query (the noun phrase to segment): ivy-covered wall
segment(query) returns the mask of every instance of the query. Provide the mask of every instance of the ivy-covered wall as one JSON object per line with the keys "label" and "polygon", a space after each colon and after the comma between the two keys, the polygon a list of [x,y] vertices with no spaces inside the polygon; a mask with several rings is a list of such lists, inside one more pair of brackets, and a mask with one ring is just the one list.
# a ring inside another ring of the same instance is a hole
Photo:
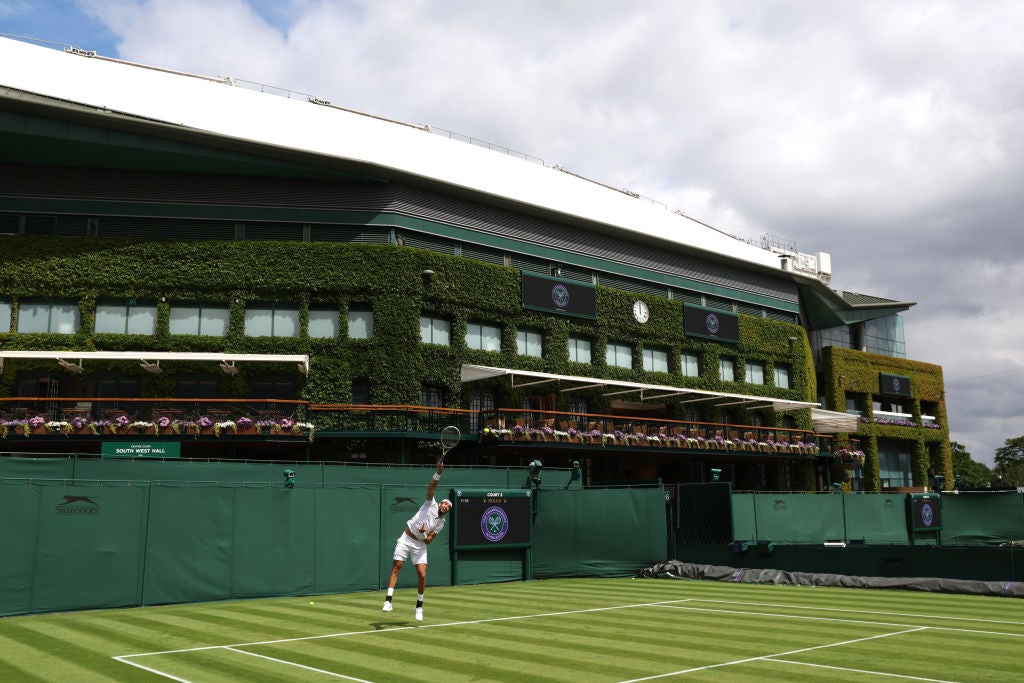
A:
{"label": "ivy-covered wall", "polygon": [[[460,365],[468,363],[657,383],[812,401],[818,392],[805,330],[795,324],[739,315],[740,343],[734,345],[684,336],[682,302],[601,287],[597,291],[597,321],[526,310],[522,306],[518,271],[510,268],[408,247],[333,243],[179,241],[0,236],[0,297],[15,302],[12,329],[16,329],[17,301],[26,298],[78,301],[82,325],[75,335],[0,333],[0,344],[4,349],[87,350],[219,351],[238,353],[309,353],[312,367],[300,397],[318,403],[349,403],[353,381],[370,382],[372,403],[419,404],[422,384],[443,387],[448,406],[465,407],[469,401],[460,384]],[[339,339],[248,337],[244,335],[244,309],[252,302],[299,304],[304,332],[309,307],[336,306],[342,316]],[[94,305],[102,298],[157,302],[158,330],[153,336],[92,334]],[[203,302],[230,306],[231,321],[226,338],[169,334],[167,324],[171,304]],[[497,324],[503,331],[501,352],[472,351],[463,344],[467,323]],[[157,376],[129,367],[140,376],[144,396],[172,396],[176,374],[197,369],[176,366]],[[419,316],[432,315],[451,320],[451,346],[420,344]],[[373,308],[374,336],[365,340],[348,340],[345,314],[351,305]],[[543,359],[516,355],[516,331],[522,326],[543,334]],[[633,346],[633,368],[606,367],[604,350],[609,341]],[[668,373],[643,371],[641,351],[645,344],[667,350],[670,363]],[[592,339],[592,364],[569,362],[568,343],[571,334]],[[250,378],[242,367],[236,377],[223,379],[226,395],[245,397]],[[16,372],[33,365],[27,361],[8,361],[0,381],[0,394],[9,395]],[[765,386],[742,382],[746,360],[765,363]],[[700,356],[700,377],[682,377],[678,358],[683,351]],[[520,397],[504,383],[491,383],[498,407],[519,405]],[[652,313],[647,324],[636,323],[630,312],[637,297],[646,300]],[[719,357],[734,359],[737,383],[719,380]],[[771,387],[776,363],[789,368],[790,389]],[[594,413],[608,407],[601,395],[576,392]],[[809,410],[794,414],[799,428],[811,429]]]}
{"label": "ivy-covered wall", "polygon": [[[845,410],[847,396],[858,399],[863,408],[867,422],[862,421],[857,433],[849,436],[859,439],[861,449],[865,452],[864,477],[866,490],[880,490],[878,439],[891,439],[905,442],[911,455],[912,486],[927,486],[929,471],[945,477],[945,481],[952,482],[954,478],[949,441],[949,426],[944,397],[942,367],[932,364],[837,347],[827,347],[822,350],[822,370],[830,409]],[[875,423],[872,400],[879,395],[879,373],[902,375],[910,378],[911,397],[904,400],[916,426]],[[933,414],[938,428],[923,427],[922,414]],[[927,413],[921,408],[927,406]]]}

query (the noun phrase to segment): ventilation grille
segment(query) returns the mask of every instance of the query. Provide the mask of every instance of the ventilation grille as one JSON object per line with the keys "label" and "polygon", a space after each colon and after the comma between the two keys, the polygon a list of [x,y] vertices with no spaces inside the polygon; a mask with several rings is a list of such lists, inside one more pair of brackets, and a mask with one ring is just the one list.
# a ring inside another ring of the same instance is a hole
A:
{"label": "ventilation grille", "polygon": [[496,249],[491,249],[470,244],[463,244],[461,250],[462,256],[475,260],[498,265],[504,265],[504,252]]}
{"label": "ventilation grille", "polygon": [[389,244],[390,229],[379,227],[369,227],[349,225],[313,225],[310,229],[310,240],[316,242],[335,242],[381,244]]}
{"label": "ventilation grille", "polygon": [[289,223],[253,223],[247,222],[245,225],[245,240],[291,241],[302,241],[303,235],[303,226],[299,224]]}

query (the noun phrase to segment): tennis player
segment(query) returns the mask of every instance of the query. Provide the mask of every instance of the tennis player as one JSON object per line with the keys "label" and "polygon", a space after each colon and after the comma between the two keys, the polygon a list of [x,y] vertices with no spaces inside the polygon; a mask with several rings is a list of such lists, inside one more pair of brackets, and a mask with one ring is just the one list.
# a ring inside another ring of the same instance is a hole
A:
{"label": "tennis player", "polygon": [[393,556],[393,563],[384,604],[382,610],[386,612],[393,611],[392,598],[399,573],[407,557],[411,559],[417,572],[418,584],[418,592],[415,610],[415,620],[423,621],[423,602],[426,583],[427,565],[427,547],[444,527],[446,522],[444,515],[451,510],[452,505],[450,500],[444,499],[438,503],[434,499],[434,493],[444,467],[443,461],[439,461],[428,487],[425,500],[413,518],[409,520],[397,540]]}

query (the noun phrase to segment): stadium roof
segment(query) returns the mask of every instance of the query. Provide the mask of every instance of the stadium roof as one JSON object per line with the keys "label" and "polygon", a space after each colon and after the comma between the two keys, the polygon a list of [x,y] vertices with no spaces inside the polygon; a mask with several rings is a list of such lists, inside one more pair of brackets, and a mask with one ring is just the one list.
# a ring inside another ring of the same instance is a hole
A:
{"label": "stadium roof", "polygon": [[[282,158],[313,157],[345,163],[369,176],[410,179],[443,185],[451,190],[576,222],[583,221],[598,229],[629,234],[634,239],[663,240],[718,260],[735,259],[762,269],[781,270],[776,254],[631,194],[585,179],[575,174],[428,132],[430,127],[405,124],[348,110],[315,98],[293,99],[241,87],[230,77],[204,77],[128,63],[77,50],[61,51],[0,37],[0,63],[7,65],[0,74],[0,98],[27,106],[70,109],[105,122],[115,128],[133,124],[161,130],[164,135],[188,133],[251,146]],[[807,279],[807,274],[785,273],[784,278]]]}

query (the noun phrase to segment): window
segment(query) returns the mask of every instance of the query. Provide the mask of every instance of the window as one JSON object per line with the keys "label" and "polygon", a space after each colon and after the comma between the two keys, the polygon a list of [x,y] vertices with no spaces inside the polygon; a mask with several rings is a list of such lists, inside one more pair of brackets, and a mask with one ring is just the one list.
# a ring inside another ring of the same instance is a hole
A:
{"label": "window", "polygon": [[592,354],[591,343],[589,339],[570,336],[568,341],[569,351],[569,360],[573,362],[585,363],[588,364],[592,363]]}
{"label": "window", "polygon": [[227,335],[230,317],[230,312],[228,308],[223,306],[213,306],[195,305],[191,306],[177,305],[172,305],[170,310],[169,331],[171,335],[193,335],[222,337]]}
{"label": "window", "polygon": [[642,350],[643,358],[643,368],[645,371],[668,372],[668,352],[662,349],[644,346]]}
{"label": "window", "polygon": [[749,384],[755,384],[762,385],[765,383],[764,374],[764,363],[753,361],[748,361],[745,365],[745,382]]}
{"label": "window", "polygon": [[349,309],[347,316],[348,324],[348,337],[351,339],[368,339],[374,337],[374,318],[372,310],[358,309]]}
{"label": "window", "polygon": [[699,376],[699,358],[697,354],[687,353],[683,353],[680,357],[680,366],[682,375],[688,377],[695,377]]}
{"label": "window", "polygon": [[517,354],[523,356],[538,357],[542,357],[542,335],[539,331],[524,329],[519,329],[517,332]]}
{"label": "window", "polygon": [[285,304],[258,304],[247,307],[245,314],[244,332],[246,336],[285,337],[294,338],[299,336],[299,311],[297,307]]}
{"label": "window", "polygon": [[588,405],[586,401],[578,398],[576,399],[570,399],[568,402],[568,411],[576,421],[581,430],[585,425],[586,414],[588,413]]}
{"label": "window", "polygon": [[469,405],[469,409],[478,412],[469,414],[469,426],[472,431],[476,431],[481,428],[480,419],[480,412],[494,411],[495,407],[495,399],[493,393],[485,391],[478,390],[470,395]]}
{"label": "window", "polygon": [[366,405],[370,404],[371,386],[370,382],[363,380],[352,381],[352,394],[351,403],[355,405]]}
{"label": "window", "polygon": [[12,303],[8,300],[0,300],[0,333],[5,333],[10,331],[11,320],[12,318]]}
{"label": "window", "polygon": [[17,331],[23,333],[49,333],[72,334],[78,331],[80,324],[80,312],[77,304],[69,302],[22,302],[19,308]]}
{"label": "window", "polygon": [[219,396],[218,387],[218,381],[215,377],[203,375],[191,375],[180,378],[176,382],[175,395],[182,398],[216,398]]}
{"label": "window", "polygon": [[[257,380],[252,382],[250,393],[253,398],[266,399],[294,399],[297,393],[294,379],[282,377],[270,377]],[[262,404],[266,407],[270,408],[275,407],[275,404]]]}
{"label": "window", "polygon": [[96,307],[94,329],[95,333],[129,334],[152,335],[156,332],[157,309],[156,305],[134,305],[115,303],[98,303]]}
{"label": "window", "polygon": [[424,343],[444,345],[446,346],[450,345],[450,323],[448,320],[426,316],[420,316],[420,329],[421,341]]}
{"label": "window", "polygon": [[777,388],[788,389],[790,388],[790,382],[789,369],[788,367],[776,365],[774,369],[775,385]]}
{"label": "window", "polygon": [[727,358],[719,358],[719,372],[721,381],[730,382],[735,381],[735,364],[733,359]]}
{"label": "window", "polygon": [[432,407],[443,407],[445,402],[445,392],[443,387],[428,385],[421,386],[421,405]]}
{"label": "window", "polygon": [[471,349],[490,351],[500,351],[501,341],[501,328],[496,326],[476,323],[471,323],[467,325],[466,339],[465,337],[467,347]]}
{"label": "window", "polygon": [[606,348],[606,365],[614,367],[632,368],[632,348],[628,345],[616,343],[609,343]]}
{"label": "window", "polygon": [[[310,309],[308,315],[308,334],[310,338],[318,338],[333,339],[339,337],[339,321],[340,317],[337,310],[323,309]],[[350,337],[351,335],[351,321],[349,325]]]}
{"label": "window", "polygon": [[867,321],[863,325],[863,345],[866,351],[899,358],[906,358],[906,347],[902,319],[899,315],[893,315]]}

